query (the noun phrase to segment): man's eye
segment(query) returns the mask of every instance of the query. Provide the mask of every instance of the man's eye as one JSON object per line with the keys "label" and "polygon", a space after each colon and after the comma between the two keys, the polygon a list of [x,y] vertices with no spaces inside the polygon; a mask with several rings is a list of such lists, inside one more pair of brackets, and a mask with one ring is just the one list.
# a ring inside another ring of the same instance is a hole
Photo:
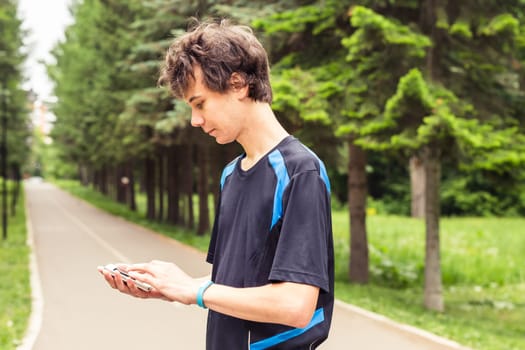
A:
{"label": "man's eye", "polygon": [[196,108],[198,109],[202,109],[203,107],[203,102],[199,102],[201,103],[196,104]]}

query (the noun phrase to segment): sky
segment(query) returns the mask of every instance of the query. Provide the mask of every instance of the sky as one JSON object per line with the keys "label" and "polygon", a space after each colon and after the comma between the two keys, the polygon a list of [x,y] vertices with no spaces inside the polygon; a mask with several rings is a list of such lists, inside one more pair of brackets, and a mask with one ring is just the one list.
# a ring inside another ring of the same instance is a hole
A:
{"label": "sky", "polygon": [[27,81],[24,85],[24,88],[33,90],[37,95],[38,101],[53,101],[53,85],[47,75],[45,67],[41,60],[47,63],[54,62],[50,52],[58,41],[63,40],[65,27],[72,23],[72,18],[70,13],[68,7],[72,0],[18,0],[18,16],[23,22],[22,29],[30,31],[24,40],[25,46],[28,54],[28,58],[24,66],[24,75]]}

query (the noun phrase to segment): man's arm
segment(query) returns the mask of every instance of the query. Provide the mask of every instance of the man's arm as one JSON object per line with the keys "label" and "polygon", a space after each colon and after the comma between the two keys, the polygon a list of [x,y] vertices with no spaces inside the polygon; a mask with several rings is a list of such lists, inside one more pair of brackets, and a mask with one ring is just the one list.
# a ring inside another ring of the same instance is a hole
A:
{"label": "man's arm", "polygon": [[242,319],[253,321],[282,324],[298,328],[306,327],[312,318],[316,305],[319,292],[319,288],[310,285],[287,282],[280,282],[259,287],[243,288],[235,288],[222,285],[213,284],[206,291],[203,296],[204,304],[209,308],[215,311]]}
{"label": "man's arm", "polygon": [[[236,288],[218,284],[211,285],[204,293],[203,300],[206,307],[221,313],[242,319],[259,322],[277,323],[298,328],[305,327],[310,322],[316,307],[319,291],[318,287],[304,284],[287,282],[279,282],[258,287],[242,288]],[[189,305],[197,303],[197,292],[201,286],[209,277],[195,279],[191,277],[174,264],[160,261],[153,261],[149,263],[129,265],[125,267],[130,275],[153,286],[155,290],[162,294],[164,299]],[[142,291],[132,284],[129,286],[121,284],[119,279],[114,287],[125,293],[138,297],[145,298],[149,297],[148,293]]]}

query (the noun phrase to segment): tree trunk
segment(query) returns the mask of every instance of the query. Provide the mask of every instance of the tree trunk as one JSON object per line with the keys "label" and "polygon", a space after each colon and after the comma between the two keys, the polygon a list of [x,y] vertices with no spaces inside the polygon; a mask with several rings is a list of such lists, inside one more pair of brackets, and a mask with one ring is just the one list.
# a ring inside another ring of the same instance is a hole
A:
{"label": "tree trunk", "polygon": [[136,204],[135,189],[135,182],[133,165],[133,161],[130,161],[126,163],[126,176],[128,177],[129,181],[127,195],[128,204],[129,208],[133,211],[137,210]]}
{"label": "tree trunk", "polygon": [[155,213],[156,209],[155,198],[155,162],[153,158],[149,157],[144,161],[144,183],[146,194],[147,199],[147,203],[146,218],[151,220],[155,220]]}
{"label": "tree trunk", "polygon": [[126,204],[127,200],[126,195],[127,197],[127,188],[129,184],[129,179],[126,175],[126,170],[123,164],[120,164],[116,166],[116,171],[115,182],[117,202],[124,204]]}
{"label": "tree trunk", "polygon": [[157,220],[161,223],[164,219],[164,206],[165,192],[164,179],[165,175],[164,170],[165,172],[164,165],[164,152],[162,148],[158,154],[158,188],[159,198],[158,202],[159,206],[157,216]]}
{"label": "tree trunk", "polygon": [[[423,149],[423,162],[425,170],[425,212],[426,234],[425,271],[424,296],[424,306],[429,309],[439,311],[444,311],[444,306],[442,291],[442,286],[440,260],[439,226],[440,210],[440,202],[439,195],[441,172],[440,155],[439,148],[433,146],[430,144]],[[439,57],[438,53],[440,49],[440,41],[437,35],[436,25],[437,19],[437,8],[438,2],[434,0],[425,0],[420,7],[421,11],[420,22],[423,33],[429,36],[433,44],[427,49],[426,64],[427,75],[431,82],[439,81],[438,66],[436,57]]]}
{"label": "tree trunk", "polygon": [[426,308],[437,311],[444,311],[444,305],[442,293],[442,284],[440,262],[440,250],[439,229],[440,207],[439,194],[441,171],[439,153],[436,149],[432,149],[431,146],[426,146],[424,153],[424,161],[426,177],[426,191],[425,195],[426,199],[425,203],[426,241],[425,270],[424,299],[424,304]]}
{"label": "tree trunk", "polygon": [[194,229],[194,221],[193,198],[193,151],[194,145],[189,143],[187,152],[185,158],[186,165],[184,168],[185,170],[184,175],[186,179],[185,184],[185,189],[187,196],[187,211],[188,215],[186,225],[190,229]]}
{"label": "tree trunk", "polygon": [[83,164],[79,164],[78,166],[78,170],[80,181],[83,186],[88,186],[90,181],[89,182],[88,170],[87,166]]}
{"label": "tree trunk", "polygon": [[108,185],[108,177],[107,170],[106,166],[103,166],[100,170],[100,192],[104,194],[104,195],[108,195],[109,194]]}
{"label": "tree trunk", "polygon": [[21,171],[20,167],[18,163],[17,163],[13,165],[13,177],[15,181],[14,185],[12,189],[11,204],[11,215],[14,216],[16,215],[16,209],[20,193],[20,185],[22,177]]}
{"label": "tree trunk", "polygon": [[179,173],[180,175],[178,160],[178,154],[180,147],[175,145],[170,147],[168,154],[167,184],[168,198],[168,222],[175,225],[179,224],[179,209],[180,211],[179,204],[179,189],[178,185],[179,179]]}
{"label": "tree trunk", "polygon": [[198,191],[199,195],[199,219],[197,231],[197,235],[204,235],[210,228],[209,211],[208,200],[209,188],[208,183],[209,173],[208,168],[209,170],[209,148],[206,144],[201,144],[198,151],[199,171]]}
{"label": "tree trunk", "polygon": [[348,197],[350,216],[350,250],[349,273],[349,278],[351,282],[360,283],[368,283],[369,275],[369,260],[366,225],[366,199],[367,195],[366,158],[366,152],[360,147],[354,144],[351,138],[349,144],[348,187]]}
{"label": "tree trunk", "polygon": [[411,190],[411,216],[417,218],[425,218],[425,170],[424,165],[421,159],[416,156],[412,156],[409,161],[410,176]]}
{"label": "tree trunk", "polygon": [[99,177],[99,171],[97,170],[93,170],[93,182],[91,184],[93,189],[97,191],[98,191]]}

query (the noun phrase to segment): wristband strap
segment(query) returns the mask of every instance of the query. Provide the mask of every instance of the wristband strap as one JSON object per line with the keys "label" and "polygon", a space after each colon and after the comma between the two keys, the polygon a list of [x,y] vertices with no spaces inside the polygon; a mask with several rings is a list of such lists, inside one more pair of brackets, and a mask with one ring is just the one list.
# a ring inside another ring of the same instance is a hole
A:
{"label": "wristband strap", "polygon": [[207,308],[204,303],[203,298],[203,296],[204,292],[214,283],[210,280],[209,280],[202,284],[197,293],[197,304],[202,308],[207,309]]}

